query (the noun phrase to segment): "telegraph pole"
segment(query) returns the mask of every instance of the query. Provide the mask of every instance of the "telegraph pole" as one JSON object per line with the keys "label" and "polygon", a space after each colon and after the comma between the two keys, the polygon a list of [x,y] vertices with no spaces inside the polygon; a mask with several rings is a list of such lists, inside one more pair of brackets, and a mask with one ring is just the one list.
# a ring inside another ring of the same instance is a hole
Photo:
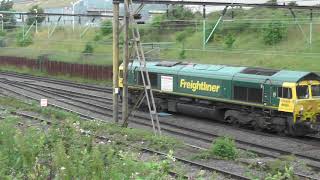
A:
{"label": "telegraph pole", "polygon": [[113,118],[114,122],[118,123],[119,119],[118,113],[119,111],[119,102],[118,98],[119,90],[119,80],[118,75],[119,69],[119,2],[117,1],[113,1]]}
{"label": "telegraph pole", "polygon": [[129,55],[129,12],[129,8],[128,10],[129,4],[129,0],[125,0],[124,7],[125,12],[124,23],[124,50],[123,69],[123,88],[122,107],[122,121],[125,123],[122,125],[127,126],[128,112],[128,73]]}

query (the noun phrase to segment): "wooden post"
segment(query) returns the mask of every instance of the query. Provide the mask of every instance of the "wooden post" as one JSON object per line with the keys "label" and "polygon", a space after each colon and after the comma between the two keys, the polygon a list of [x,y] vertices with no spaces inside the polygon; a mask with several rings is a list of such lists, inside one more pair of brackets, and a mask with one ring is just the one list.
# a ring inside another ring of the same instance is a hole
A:
{"label": "wooden post", "polygon": [[129,55],[129,8],[128,10],[129,4],[129,0],[125,0],[124,7],[125,12],[124,23],[125,23],[124,30],[124,50],[123,69],[123,88],[122,107],[122,121],[124,122],[124,126],[127,126],[128,114],[128,73]]}
{"label": "wooden post", "polygon": [[118,113],[119,111],[119,102],[118,98],[119,88],[119,80],[118,75],[119,69],[119,2],[117,1],[113,1],[113,118],[114,122],[118,123],[119,119]]}

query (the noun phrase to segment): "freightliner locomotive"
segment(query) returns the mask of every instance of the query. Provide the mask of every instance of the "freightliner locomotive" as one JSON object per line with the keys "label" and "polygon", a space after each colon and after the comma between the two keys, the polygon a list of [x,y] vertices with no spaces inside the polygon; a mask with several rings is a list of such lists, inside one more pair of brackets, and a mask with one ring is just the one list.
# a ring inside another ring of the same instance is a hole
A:
{"label": "freightliner locomotive", "polygon": [[[161,62],[147,62],[146,66],[148,71],[158,110],[209,118],[239,126],[246,126],[258,130],[269,130],[275,132],[298,136],[319,132],[320,122],[320,76],[315,73],[295,71],[266,69],[261,68],[241,67],[221,65],[213,65],[163,61]],[[141,75],[139,63],[135,61],[129,65],[128,81],[129,89],[129,102],[136,102],[143,89],[143,83]],[[122,82],[122,78],[120,75],[120,87],[123,87]],[[123,67],[121,65],[119,69],[121,76]]]}

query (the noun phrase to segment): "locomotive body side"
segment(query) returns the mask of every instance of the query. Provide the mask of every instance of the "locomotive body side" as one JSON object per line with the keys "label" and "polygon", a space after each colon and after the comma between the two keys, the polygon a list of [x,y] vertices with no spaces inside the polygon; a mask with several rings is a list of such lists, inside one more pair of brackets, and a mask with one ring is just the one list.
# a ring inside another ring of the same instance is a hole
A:
{"label": "locomotive body side", "polygon": [[[238,125],[247,125],[257,129],[267,129],[279,132],[285,132],[294,135],[302,135],[314,132],[319,131],[320,97],[320,85],[318,76],[309,72],[281,71],[257,68],[237,67],[218,65],[209,65],[189,64],[169,62],[148,62],[147,67],[158,107],[157,108],[163,111],[178,112],[192,115],[196,114],[201,117],[210,118]],[[130,97],[131,102],[135,102],[142,89],[141,71],[136,61],[128,67],[130,67],[128,78]],[[303,99],[298,97],[296,89],[301,86],[307,86],[308,92],[308,97]],[[311,92],[314,86],[319,86],[319,100]]]}

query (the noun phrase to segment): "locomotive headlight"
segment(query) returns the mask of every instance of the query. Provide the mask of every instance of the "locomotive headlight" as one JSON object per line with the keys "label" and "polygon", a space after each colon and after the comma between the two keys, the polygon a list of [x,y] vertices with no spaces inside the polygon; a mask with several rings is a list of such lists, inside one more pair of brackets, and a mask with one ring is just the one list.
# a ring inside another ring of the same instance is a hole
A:
{"label": "locomotive headlight", "polygon": [[300,111],[300,115],[302,115],[304,110],[303,106],[301,107],[299,113]]}

